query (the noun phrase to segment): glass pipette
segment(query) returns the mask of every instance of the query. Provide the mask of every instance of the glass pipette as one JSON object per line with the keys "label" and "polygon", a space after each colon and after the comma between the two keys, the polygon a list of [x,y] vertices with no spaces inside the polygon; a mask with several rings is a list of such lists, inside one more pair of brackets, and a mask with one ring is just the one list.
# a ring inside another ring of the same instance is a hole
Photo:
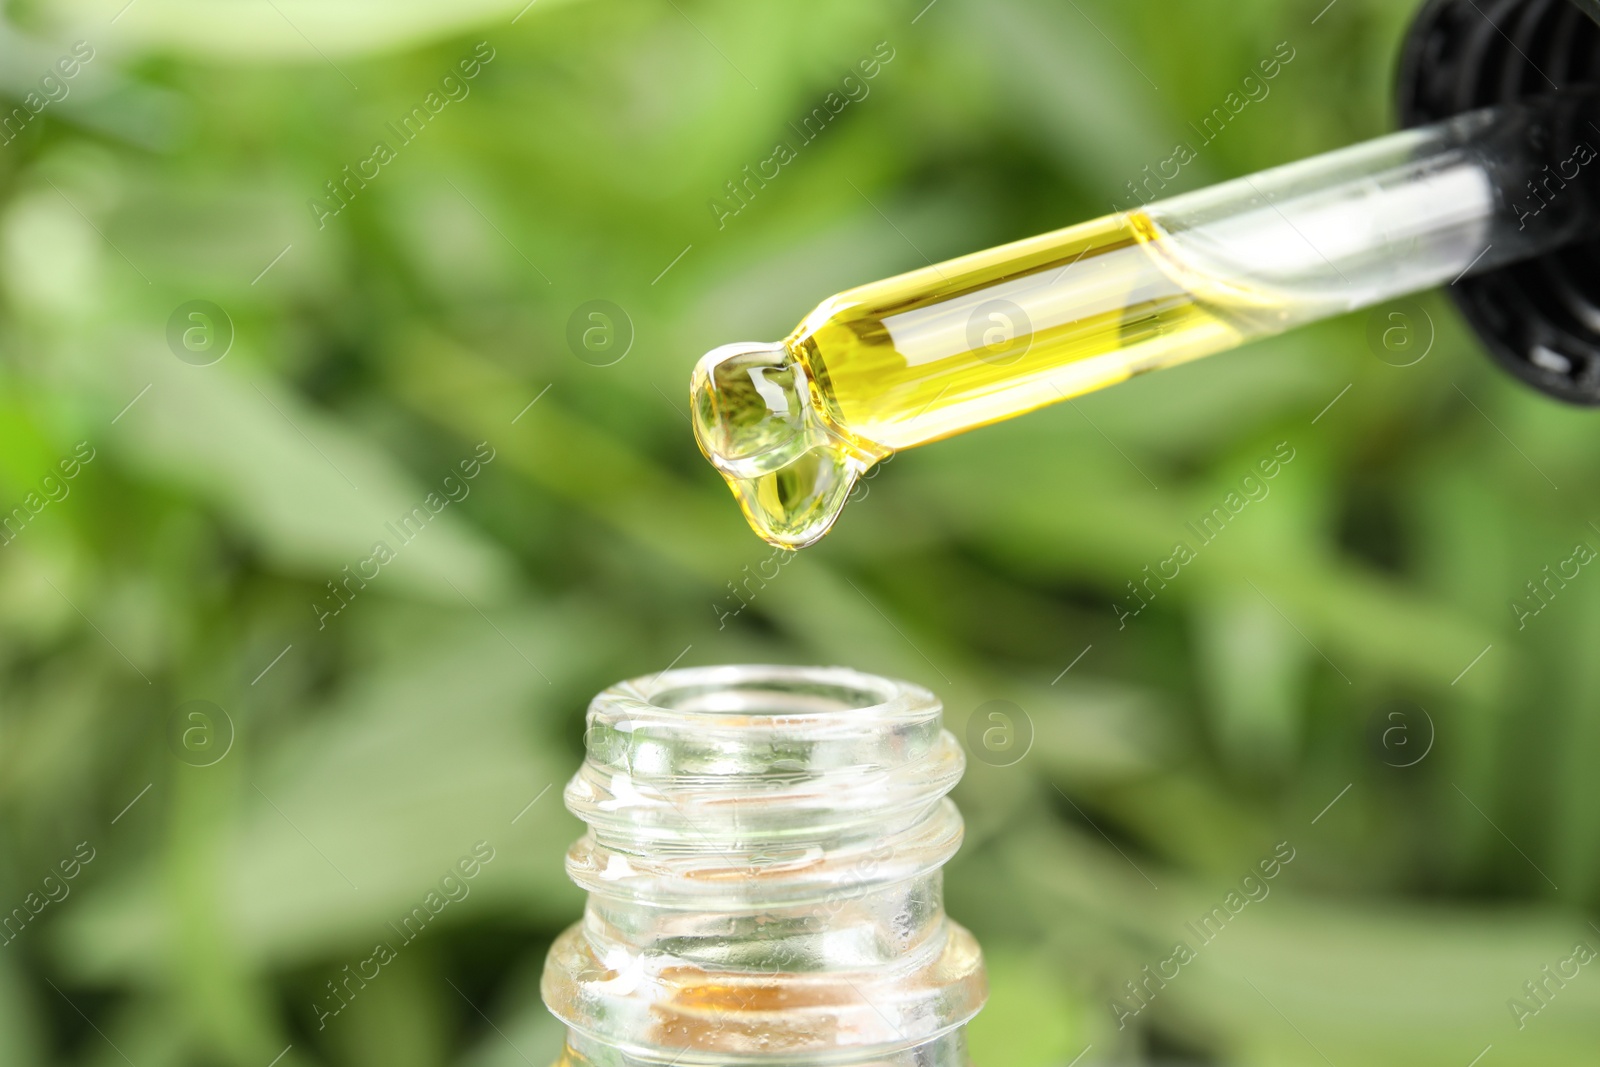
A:
{"label": "glass pipette", "polygon": [[728,344],[703,356],[691,379],[693,421],[699,445],[727,481],[755,532],[774,546],[798,550],[826,534],[862,473],[893,452],[937,440],[1288,329],[1544,253],[1595,231],[1597,182],[1586,172],[1600,141],[1600,96],[1584,90],[1478,111],[848,290],[824,301],[781,344]]}

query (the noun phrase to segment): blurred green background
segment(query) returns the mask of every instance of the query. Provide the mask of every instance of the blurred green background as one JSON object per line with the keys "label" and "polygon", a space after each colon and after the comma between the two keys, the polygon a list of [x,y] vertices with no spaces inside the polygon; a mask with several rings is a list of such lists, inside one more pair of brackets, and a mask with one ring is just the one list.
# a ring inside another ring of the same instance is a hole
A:
{"label": "blurred green background", "polygon": [[[1593,1064],[1600,1039],[1600,967],[1531,1000],[1524,987],[1590,944],[1600,889],[1600,578],[1583,571],[1520,629],[1511,602],[1583,543],[1597,547],[1595,416],[1538,398],[1491,367],[1439,296],[1420,298],[1439,332],[1429,356],[1406,368],[1376,358],[1358,314],[898,457],[870,481],[827,541],[777,569],[695,447],[685,416],[688,368],[714,344],[780,337],[821,298],[850,285],[1104,213],[1282,42],[1296,57],[1170,187],[1189,189],[1388,131],[1392,58],[1413,4],[1320,0],[776,2],[301,0],[41,0],[7,4],[0,83],[22,119],[0,139],[0,506],[15,517],[0,557],[0,916],[25,909],[0,946],[0,1064],[541,1065],[560,1045],[535,988],[546,945],[582,908],[560,862],[581,827],[559,806],[593,692],[673,663],[836,662],[930,684],[959,736],[987,701],[1009,701],[1032,747],[975,758],[958,795],[970,836],[948,871],[949,908],[987,947],[995,994],[971,1034],[980,1064],[1141,1063],[1428,1066]],[[1256,502],[1124,628],[1111,605],[1280,441],[1296,455]],[[315,1002],[480,841],[495,858],[382,975],[320,1028]],[[856,100],[731,219],[709,206],[884,41],[894,55]],[[413,508],[461,492],[344,604],[330,593]],[[1283,842],[1295,857],[1208,945],[1189,930]],[[474,52],[492,56],[406,145],[389,131]],[[1126,990],[1182,940],[1197,954],[1141,1011]],[[395,153],[335,216],[324,184],[368,160],[382,139]],[[570,344],[575,311],[608,300],[616,338]],[[39,86],[80,40],[94,58]],[[190,301],[212,302],[230,321],[187,318]],[[487,453],[473,480],[444,481]]]}

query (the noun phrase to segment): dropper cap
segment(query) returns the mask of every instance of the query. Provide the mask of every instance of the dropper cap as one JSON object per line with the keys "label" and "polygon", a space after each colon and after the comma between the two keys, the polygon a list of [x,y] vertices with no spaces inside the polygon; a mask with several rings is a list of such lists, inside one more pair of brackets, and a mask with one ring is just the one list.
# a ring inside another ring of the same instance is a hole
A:
{"label": "dropper cap", "polygon": [[[1573,86],[1600,83],[1600,0],[1531,0],[1490,6],[1470,0],[1428,0],[1419,13],[1403,46],[1397,81],[1400,121],[1407,127],[1436,122],[1473,109],[1521,101]],[[1544,255],[1459,280],[1446,289],[1497,362],[1524,381],[1551,396],[1576,404],[1600,405],[1600,241],[1573,244]],[[1600,153],[1600,128],[1585,122],[1569,132],[1572,146],[1585,141],[1591,153]],[[1580,166],[1600,169],[1600,157]]]}

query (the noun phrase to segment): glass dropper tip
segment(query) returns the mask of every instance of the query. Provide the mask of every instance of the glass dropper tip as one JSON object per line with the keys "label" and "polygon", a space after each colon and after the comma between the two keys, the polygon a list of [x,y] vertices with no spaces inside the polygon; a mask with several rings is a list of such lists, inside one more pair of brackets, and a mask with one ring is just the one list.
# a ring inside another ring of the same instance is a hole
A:
{"label": "glass dropper tip", "polygon": [[819,540],[838,518],[858,477],[879,458],[837,431],[817,409],[812,378],[801,360],[786,344],[734,343],[710,351],[696,364],[691,383],[692,422],[700,449],[726,480],[752,529],[770,545],[795,551]]}

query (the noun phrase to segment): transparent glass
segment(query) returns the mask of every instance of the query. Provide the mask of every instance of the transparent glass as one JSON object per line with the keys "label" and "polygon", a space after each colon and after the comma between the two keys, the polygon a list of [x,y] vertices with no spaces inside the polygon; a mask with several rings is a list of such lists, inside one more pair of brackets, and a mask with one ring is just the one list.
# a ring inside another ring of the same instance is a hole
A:
{"label": "transparent glass", "polygon": [[684,669],[619,684],[598,695],[589,708],[585,763],[566,788],[566,804],[589,828],[568,854],[567,871],[590,895],[583,920],[563,934],[550,951],[541,986],[545,1002],[570,1031],[566,1062],[614,1067],[633,1065],[803,1064],[962,1067],[967,1063],[963,1029],[987,995],[981,956],[974,938],[943,913],[941,867],[961,844],[961,817],[946,796],[965,767],[961,748],[941,724],[941,703],[926,689],[841,668],[738,666]]}
{"label": "transparent glass", "polygon": [[1307,323],[1538,254],[1595,231],[1595,180],[1585,169],[1593,158],[1595,93],[1587,91],[1465,115],[846,291],[825,301],[780,345],[724,345],[699,361],[690,390],[700,448],[725,477],[755,530],[772,544],[793,549],[814,542],[832,525],[858,476],[885,456]]}

